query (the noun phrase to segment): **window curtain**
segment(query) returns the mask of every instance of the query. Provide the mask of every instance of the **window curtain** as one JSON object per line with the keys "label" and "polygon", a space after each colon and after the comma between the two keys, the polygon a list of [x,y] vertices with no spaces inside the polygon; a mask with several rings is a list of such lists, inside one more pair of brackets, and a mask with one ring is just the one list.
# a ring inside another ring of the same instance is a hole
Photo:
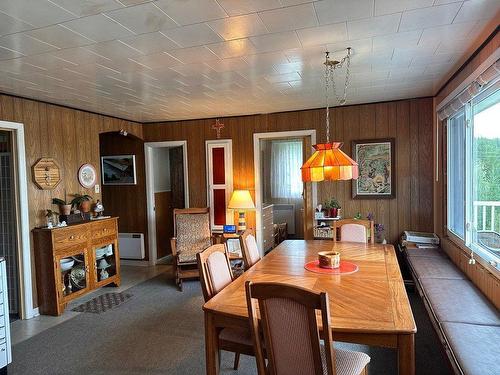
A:
{"label": "window curtain", "polygon": [[438,112],[439,120],[443,120],[453,115],[461,109],[465,104],[478,95],[490,84],[500,78],[500,59],[499,59],[489,67],[482,73],[468,86],[464,90],[441,109]]}
{"label": "window curtain", "polygon": [[303,185],[301,178],[301,167],[303,162],[302,149],[302,140],[290,140],[280,141],[272,141],[271,146],[271,196],[274,198],[301,198],[302,195]]}

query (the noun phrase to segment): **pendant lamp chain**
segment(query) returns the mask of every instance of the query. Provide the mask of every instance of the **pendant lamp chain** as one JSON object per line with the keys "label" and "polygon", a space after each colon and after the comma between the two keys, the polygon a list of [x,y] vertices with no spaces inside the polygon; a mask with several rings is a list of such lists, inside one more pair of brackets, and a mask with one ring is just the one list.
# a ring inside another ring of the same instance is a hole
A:
{"label": "pendant lamp chain", "polygon": [[[334,95],[337,101],[340,105],[344,105],[346,102],[347,92],[347,88],[349,84],[350,72],[350,58],[351,50],[350,46],[347,50],[347,55],[340,61],[330,60],[329,55],[329,51],[325,53],[326,58],[324,63],[325,67],[325,89],[326,111],[326,143],[330,143],[330,126],[329,103],[329,94],[328,94],[330,83],[332,86]],[[346,67],[346,74],[343,94],[342,98],[339,97],[336,90],[336,86],[334,78],[334,71],[343,67],[345,63]]]}

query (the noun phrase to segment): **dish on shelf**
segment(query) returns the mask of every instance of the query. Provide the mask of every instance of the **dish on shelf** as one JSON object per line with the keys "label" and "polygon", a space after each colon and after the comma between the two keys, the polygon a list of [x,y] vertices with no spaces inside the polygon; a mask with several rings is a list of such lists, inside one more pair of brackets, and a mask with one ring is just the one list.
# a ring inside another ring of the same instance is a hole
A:
{"label": "dish on shelf", "polygon": [[75,288],[81,289],[85,288],[86,284],[86,274],[85,267],[83,264],[79,264],[77,265],[71,269],[70,274],[70,279],[72,286],[77,287]]}
{"label": "dish on shelf", "polygon": [[106,260],[107,259],[102,259],[98,262],[97,269],[105,269],[111,266]]}
{"label": "dish on shelf", "polygon": [[71,258],[64,258],[60,260],[61,272],[65,272],[72,268],[75,262],[75,260]]}

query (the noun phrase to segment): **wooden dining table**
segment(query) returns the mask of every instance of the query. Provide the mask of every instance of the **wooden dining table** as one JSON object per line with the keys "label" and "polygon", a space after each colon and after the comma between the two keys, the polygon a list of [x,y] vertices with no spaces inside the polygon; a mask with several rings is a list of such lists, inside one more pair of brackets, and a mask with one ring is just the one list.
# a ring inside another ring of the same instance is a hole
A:
{"label": "wooden dining table", "polygon": [[[417,330],[393,245],[386,244],[369,244],[345,242],[334,242],[326,240],[286,240],[210,300],[204,304],[205,328],[206,374],[214,375],[219,373],[219,358],[218,335],[223,327],[249,328],[248,315],[245,293],[245,282],[249,280],[253,282],[279,282],[307,288],[316,291],[328,292],[329,298],[333,339],[339,341],[391,348],[397,349],[398,369],[400,375],[415,375],[415,358],[414,337]],[[318,252],[328,250],[340,251],[342,260],[354,263],[360,268],[355,273],[338,275],[311,272],[304,268],[306,263],[316,260]]]}

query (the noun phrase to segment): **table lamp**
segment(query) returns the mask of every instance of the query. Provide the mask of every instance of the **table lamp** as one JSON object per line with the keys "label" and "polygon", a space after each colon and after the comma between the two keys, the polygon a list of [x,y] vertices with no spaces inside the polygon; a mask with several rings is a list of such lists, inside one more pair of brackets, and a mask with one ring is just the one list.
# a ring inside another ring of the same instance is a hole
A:
{"label": "table lamp", "polygon": [[238,231],[243,233],[246,229],[245,211],[255,209],[255,206],[252,199],[249,190],[234,190],[230,199],[228,206],[229,209],[233,209],[238,210],[239,214],[238,225]]}

